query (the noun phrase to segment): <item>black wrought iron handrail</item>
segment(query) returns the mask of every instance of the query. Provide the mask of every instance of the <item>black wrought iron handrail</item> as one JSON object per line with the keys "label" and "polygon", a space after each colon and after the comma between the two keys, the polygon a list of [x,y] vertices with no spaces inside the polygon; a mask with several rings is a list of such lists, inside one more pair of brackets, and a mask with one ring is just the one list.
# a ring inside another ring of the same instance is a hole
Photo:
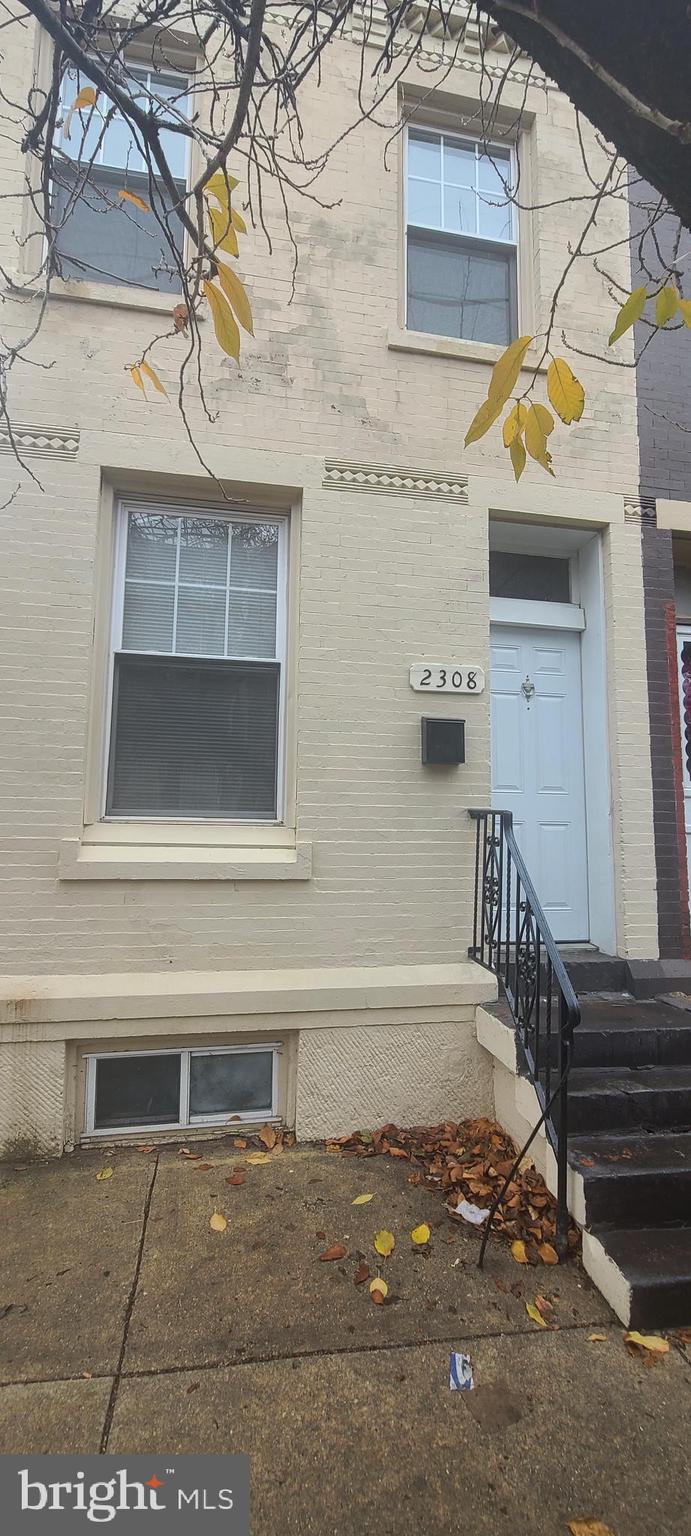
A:
{"label": "black wrought iron handrail", "polygon": [[581,1020],[578,999],[544,913],[514,834],[512,812],[484,809],[468,812],[476,824],[476,843],[473,938],[470,954],[498,977],[513,1017],[519,1050],[538,1097],[541,1115],[530,1142],[543,1122],[557,1161],[557,1246],[565,1248],[568,1228],[567,1185],[568,1080],[574,1030]]}

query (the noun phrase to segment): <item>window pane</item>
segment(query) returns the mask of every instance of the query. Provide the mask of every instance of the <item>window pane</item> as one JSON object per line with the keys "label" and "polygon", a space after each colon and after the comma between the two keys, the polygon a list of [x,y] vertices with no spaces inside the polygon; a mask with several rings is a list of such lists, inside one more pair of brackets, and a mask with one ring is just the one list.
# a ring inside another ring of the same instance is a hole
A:
{"label": "window pane", "polygon": [[474,145],[470,146],[464,145],[445,139],[443,155],[444,175],[445,182],[474,188],[476,181],[476,157]]}
{"label": "window pane", "polygon": [[439,136],[420,134],[410,131],[408,141],[408,174],[437,181],[441,180],[441,148]]}
{"label": "window pane", "polygon": [[[118,192],[125,186],[149,203],[151,195],[146,176],[109,170],[96,166],[89,168],[87,183],[83,184],[84,172],[64,161],[57,166],[53,186],[52,217],[57,228],[54,269],[62,277],[132,285],[168,292],[180,291],[180,282],[166,238],[153,212],[147,212],[119,199]],[[184,247],[184,230],[177,214],[169,213],[171,231],[178,250]],[[158,184],[156,197],[159,214],[171,207],[170,194]],[[184,192],[184,184],[178,183],[177,192]]]}
{"label": "window pane", "polygon": [[155,513],[130,513],[128,520],[127,554],[126,563],[126,577],[173,581],[175,576],[178,518]]}
{"label": "window pane", "polygon": [[460,187],[446,186],[444,197],[444,226],[448,231],[476,235],[477,201],[476,192]]}
{"label": "window pane", "polygon": [[202,582],[225,587],[227,579],[228,523],[218,518],[182,518],[179,577],[181,582]]}
{"label": "window pane", "polygon": [[410,178],[408,185],[408,223],[417,225],[437,227],[441,227],[441,190],[439,185],[429,182],[420,181]]}
{"label": "window pane", "polygon": [[152,1126],[179,1122],[180,1066],[180,1055],[132,1056],[105,1058],[96,1061],[95,1129],[118,1128],[140,1125]]}
{"label": "window pane", "polygon": [[248,593],[238,593],[231,590],[229,604],[228,654],[232,656],[248,656],[271,657],[275,655],[276,641],[276,596]]}
{"label": "window pane", "polygon": [[504,241],[510,241],[512,237],[512,208],[510,204],[495,206],[485,201],[481,195],[478,201],[479,225],[480,234],[488,239]]}
{"label": "window pane", "polygon": [[498,198],[506,196],[507,186],[510,190],[511,176],[511,166],[510,155],[508,151],[492,147],[489,154],[483,154],[478,157],[478,185],[480,190]]}
{"label": "window pane", "polygon": [[538,601],[570,602],[570,586],[569,563],[567,559],[491,550],[489,560],[489,576],[490,596],[524,599]]}
{"label": "window pane", "polygon": [[225,613],[226,599],[225,592],[207,588],[190,588],[181,586],[179,592],[175,650],[176,654],[224,655],[225,645]]}
{"label": "window pane", "polygon": [[206,1117],[217,1114],[272,1113],[273,1052],[258,1050],[254,1052],[219,1054],[192,1053],[190,1059],[190,1090],[189,1109],[190,1117]]}
{"label": "window pane", "polygon": [[172,651],[173,640],[174,588],[170,586],[159,586],[147,583],[125,582],[122,646],[123,650],[146,651]]}
{"label": "window pane", "polygon": [[274,819],[276,812],[279,665],[275,664],[140,658],[116,655],[108,803],[108,813],[118,815]]}
{"label": "window pane", "polygon": [[230,584],[235,587],[277,589],[278,541],[279,530],[277,524],[250,523],[246,524],[233,524]]}
{"label": "window pane", "polygon": [[511,340],[516,303],[515,253],[494,251],[447,237],[408,231],[408,304],[407,323],[410,328],[430,333],[506,345]]}

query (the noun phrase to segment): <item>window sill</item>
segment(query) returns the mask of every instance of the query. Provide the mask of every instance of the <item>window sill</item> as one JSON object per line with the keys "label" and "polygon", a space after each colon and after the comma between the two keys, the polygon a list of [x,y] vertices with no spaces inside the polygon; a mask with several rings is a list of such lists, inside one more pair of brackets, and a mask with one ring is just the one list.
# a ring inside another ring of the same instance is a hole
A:
{"label": "window sill", "polygon": [[[390,326],[387,337],[388,350],[422,354],[457,360],[482,363],[493,366],[500,357],[505,349],[499,345],[457,339],[412,331]],[[522,371],[546,373],[547,363],[538,364],[538,350],[529,349]]]}
{"label": "window sill", "polygon": [[271,832],[285,829],[266,829],[263,843],[254,845],[241,843],[217,845],[144,843],[132,839],[129,843],[86,841],[75,838],[61,840],[59,854],[59,880],[128,880],[257,881],[310,880],[312,872],[312,844],[305,843],[283,846],[271,840]]}
{"label": "window sill", "polygon": [[[182,301],[182,293],[161,293],[143,288],[93,282],[53,278],[50,286],[49,303],[54,300],[93,304],[170,316],[175,305]],[[6,290],[12,296],[40,295],[43,291],[40,282],[28,280],[17,272],[8,274]],[[204,321],[205,317],[202,311],[197,318]]]}

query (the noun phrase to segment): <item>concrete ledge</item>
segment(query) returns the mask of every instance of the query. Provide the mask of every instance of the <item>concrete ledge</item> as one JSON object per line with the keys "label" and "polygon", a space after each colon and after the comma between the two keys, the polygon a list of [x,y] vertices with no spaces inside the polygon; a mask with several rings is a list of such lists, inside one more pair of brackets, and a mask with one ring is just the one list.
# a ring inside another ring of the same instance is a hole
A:
{"label": "concrete ledge", "polygon": [[312,846],[308,842],[286,849],[271,846],[257,847],[199,846],[104,843],[86,843],[75,838],[61,840],[59,856],[59,879],[64,880],[130,880],[257,881],[310,880],[312,872]]}
{"label": "concrete ledge", "polygon": [[266,971],[218,971],[9,976],[0,977],[0,1026],[25,1029],[36,1024],[132,1021],[164,1017],[168,1020],[218,1015],[297,1014],[419,1007],[456,1007],[492,1001],[496,995],[496,980],[472,960],[453,965],[433,965],[374,967],[339,967]]}

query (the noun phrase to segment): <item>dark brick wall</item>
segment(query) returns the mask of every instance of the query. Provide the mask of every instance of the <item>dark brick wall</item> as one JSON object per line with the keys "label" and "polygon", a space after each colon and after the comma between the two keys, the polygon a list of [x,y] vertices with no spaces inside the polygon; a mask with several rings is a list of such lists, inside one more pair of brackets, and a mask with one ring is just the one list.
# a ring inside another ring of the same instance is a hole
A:
{"label": "dark brick wall", "polygon": [[[683,798],[676,650],[673,555],[671,533],[644,521],[641,529],[655,849],[658,902],[658,934],[661,957],[691,957],[689,930],[689,902]],[[635,330],[640,458],[640,496],[691,500],[691,332],[686,328],[652,337],[649,328],[640,323]],[[670,219],[656,224],[656,237],[662,251],[670,250],[676,223]],[[655,273],[660,263],[648,233],[640,246],[645,264]],[[638,255],[642,213],[632,204],[632,227],[638,239],[632,245],[634,264]],[[647,279],[644,269],[634,270],[632,287]],[[648,200],[636,187],[634,200]],[[650,205],[658,201],[650,188]]]}

